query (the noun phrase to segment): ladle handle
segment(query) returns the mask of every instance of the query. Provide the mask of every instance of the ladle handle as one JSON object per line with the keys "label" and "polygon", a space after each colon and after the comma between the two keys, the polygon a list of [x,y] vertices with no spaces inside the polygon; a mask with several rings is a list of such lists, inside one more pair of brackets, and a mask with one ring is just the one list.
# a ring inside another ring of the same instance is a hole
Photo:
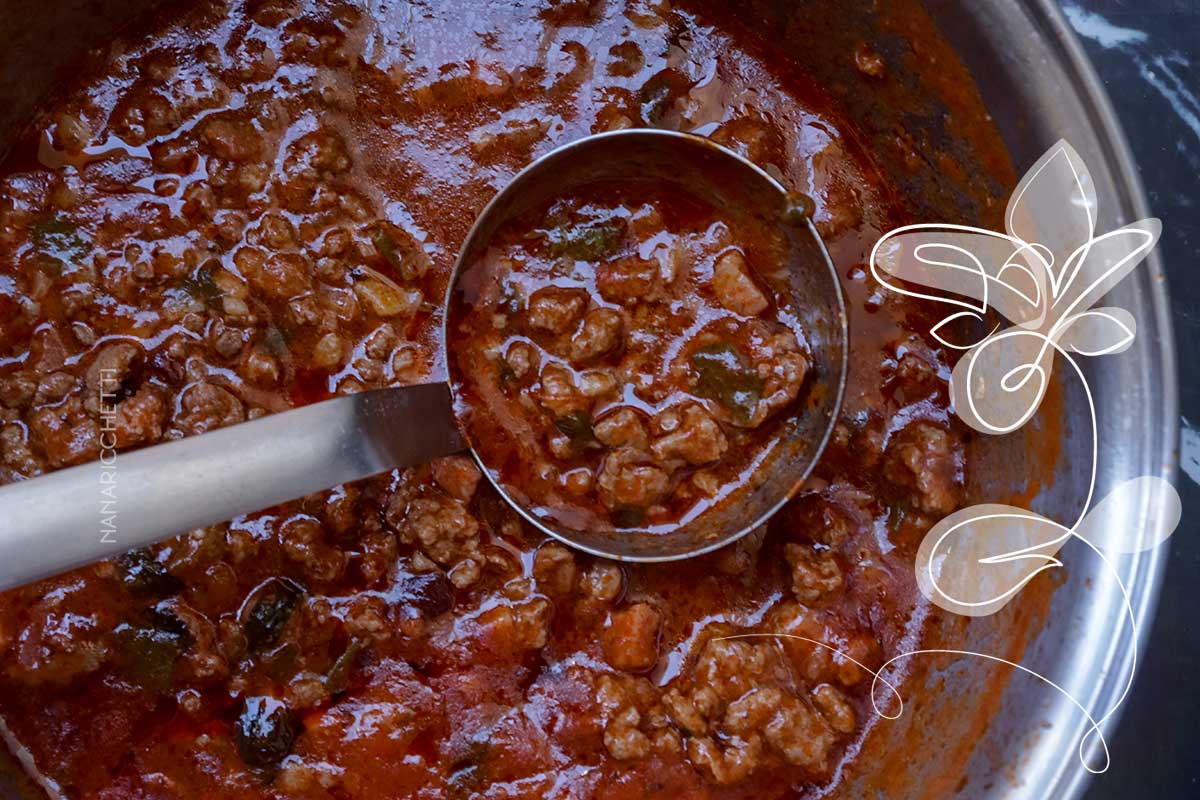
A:
{"label": "ladle handle", "polygon": [[103,452],[101,461],[69,468],[0,488],[0,591],[202,527],[395,468],[420,463],[464,449],[455,421],[450,390],[445,382],[372,391],[344,396],[199,435],[130,452]]}

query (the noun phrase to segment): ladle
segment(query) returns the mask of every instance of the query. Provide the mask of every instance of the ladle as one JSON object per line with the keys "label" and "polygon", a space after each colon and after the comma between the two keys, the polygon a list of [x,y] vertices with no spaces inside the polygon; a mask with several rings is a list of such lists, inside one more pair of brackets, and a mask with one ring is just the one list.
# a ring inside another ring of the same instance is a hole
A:
{"label": "ladle", "polygon": [[[117,454],[107,451],[101,461],[69,468],[0,488],[0,591],[341,484],[462,451],[468,444],[457,426],[452,380],[351,394],[175,441]],[[606,557],[636,561],[665,561],[696,555],[728,544],[762,524],[802,485],[820,455],[836,421],[844,386],[848,352],[846,312],[835,269],[799,198],[790,195],[778,181],[736,153],[700,136],[670,131],[635,129],[593,135],[564,145],[528,165],[485,207],[465,241],[449,284],[447,304],[457,301],[461,280],[503,222],[573,186],[602,179],[676,182],[688,191],[703,192],[717,207],[734,208],[780,230],[787,237],[789,257],[785,266],[793,304],[808,335],[814,361],[806,398],[785,429],[786,443],[767,467],[769,475],[737,503],[725,504],[666,534],[574,531],[557,528],[514,500],[484,462],[480,465],[504,498],[535,526],[577,548]]]}

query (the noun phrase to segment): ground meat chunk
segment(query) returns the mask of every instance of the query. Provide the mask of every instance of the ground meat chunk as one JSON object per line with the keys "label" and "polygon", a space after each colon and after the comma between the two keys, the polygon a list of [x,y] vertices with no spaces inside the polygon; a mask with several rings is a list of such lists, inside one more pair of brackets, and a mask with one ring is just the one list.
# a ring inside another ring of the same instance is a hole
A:
{"label": "ground meat chunk", "polygon": [[85,411],[79,397],[71,397],[59,405],[38,410],[30,418],[30,431],[45,454],[48,465],[56,468],[94,460],[100,454],[100,436],[99,425]]}
{"label": "ground meat chunk", "polygon": [[669,489],[669,477],[663,470],[653,465],[649,454],[631,447],[624,447],[606,454],[598,472],[597,487],[600,499],[609,509],[630,508],[644,508],[663,498]]}
{"label": "ground meat chunk", "polygon": [[450,566],[478,552],[479,544],[479,523],[469,512],[463,501],[438,493],[430,496],[418,497],[410,502],[402,495],[395,496],[386,513],[387,522],[396,532],[401,542],[419,545],[424,554],[440,565]]}
{"label": "ground meat chunk", "polygon": [[730,250],[718,257],[714,265],[712,283],[713,289],[721,305],[733,312],[746,316],[755,316],[762,313],[770,305],[767,297],[752,278],[744,256],[738,250]]}
{"label": "ground meat chunk", "polygon": [[533,574],[541,591],[552,597],[563,597],[571,593],[576,583],[578,571],[573,554],[568,548],[554,541],[549,541],[539,547],[534,556],[533,565]]}
{"label": "ground meat chunk", "polygon": [[594,426],[596,439],[606,446],[615,448],[627,446],[644,449],[648,446],[648,438],[641,414],[630,407],[622,407],[604,415]]}
{"label": "ground meat chunk", "polygon": [[316,519],[303,515],[298,515],[289,519],[284,523],[280,532],[280,537],[286,554],[292,561],[304,567],[306,575],[315,581],[322,582],[334,580],[342,574],[347,562],[347,555],[337,548],[329,546],[324,540],[323,529]]}
{"label": "ground meat chunk", "polygon": [[646,603],[637,603],[610,615],[608,625],[603,634],[602,641],[605,657],[609,664],[618,669],[634,672],[646,671],[656,663],[658,655],[659,632],[661,624],[661,615],[654,607]]}
{"label": "ground meat chunk", "polygon": [[609,603],[615,601],[620,595],[623,589],[624,581],[622,570],[616,563],[600,561],[591,566],[583,575],[580,583],[582,591],[588,598],[603,603]]}
{"label": "ground meat chunk", "polygon": [[702,769],[711,780],[721,785],[727,785],[743,780],[751,775],[761,764],[763,757],[762,739],[758,736],[753,736],[747,739],[736,737],[729,739],[723,747],[709,737],[698,737],[687,740],[687,753],[692,762]]}
{"label": "ground meat chunk", "polygon": [[606,301],[621,304],[630,304],[654,298],[660,277],[660,265],[657,260],[641,258],[637,256],[629,256],[604,262],[597,268],[596,279],[597,290]]}
{"label": "ground meat chunk", "polygon": [[132,366],[141,353],[141,348],[127,342],[118,342],[105,347],[99,352],[86,372],[85,382],[90,394],[96,397],[102,390],[110,398],[116,395],[122,384],[128,376]]}
{"label": "ground meat chunk", "polygon": [[468,456],[457,455],[436,459],[431,464],[434,479],[442,489],[452,496],[467,503],[473,496],[483,474],[473,459]]}
{"label": "ground meat chunk", "polygon": [[33,398],[37,388],[37,382],[28,373],[16,372],[0,379],[0,402],[10,408],[20,408],[26,406]]}
{"label": "ground meat chunk", "polygon": [[489,649],[505,652],[521,652],[543,648],[548,640],[550,623],[553,615],[553,608],[546,598],[536,596],[513,602],[503,602],[481,613],[476,620],[482,631],[482,637]]}
{"label": "ground meat chunk", "polygon": [[242,422],[245,418],[245,411],[242,402],[229,391],[213,383],[203,382],[194,385],[183,393],[179,411],[176,415],[174,422],[182,432],[188,435],[198,434],[232,424]]}
{"label": "ground meat chunk", "polygon": [[617,673],[601,675],[595,682],[595,701],[600,710],[604,727],[604,744],[610,755],[622,761],[631,761],[645,758],[653,753],[679,755],[682,751],[682,742],[678,732],[672,728],[659,700],[659,692],[647,679]]}
{"label": "ground meat chunk", "polygon": [[573,328],[587,307],[587,296],[583,290],[550,286],[538,290],[530,297],[527,312],[529,325],[535,329],[554,334],[566,333]]}
{"label": "ground meat chunk", "polygon": [[523,380],[531,371],[539,368],[541,361],[541,355],[539,350],[528,343],[523,341],[517,341],[510,345],[504,355],[504,362],[512,373],[512,377],[518,380]]}
{"label": "ground meat chunk", "polygon": [[836,740],[827,723],[817,712],[795,697],[785,697],[781,703],[778,711],[765,728],[766,740],[791,764],[803,767],[815,774],[824,775],[829,767],[828,759]]}
{"label": "ground meat chunk", "polygon": [[211,153],[222,159],[234,161],[246,161],[258,155],[262,144],[261,134],[256,131],[251,121],[226,114],[211,118],[202,126],[201,137]]}
{"label": "ground meat chunk", "polygon": [[579,331],[573,338],[571,344],[571,357],[573,361],[580,363],[596,358],[619,348],[623,340],[624,321],[622,315],[613,309],[597,308],[588,312]]}
{"label": "ground meat chunk", "polygon": [[820,602],[841,589],[843,584],[841,569],[833,553],[828,550],[817,550],[809,546],[789,542],[785,547],[785,557],[791,569],[792,585],[793,591],[797,598],[805,603],[812,604]]}
{"label": "ground meat chunk", "polygon": [[613,717],[605,729],[604,734],[605,747],[614,758],[625,761],[646,758],[651,752],[651,740],[637,727],[641,721],[641,714],[636,708],[627,707]]}
{"label": "ground meat chunk", "polygon": [[87,598],[78,591],[80,587],[55,581],[46,590],[44,597],[30,606],[26,612],[21,629],[13,638],[14,660],[9,667],[9,677],[27,685],[52,684],[65,684],[81,675],[93,672],[102,666],[111,655],[110,641],[107,635],[111,629],[99,612],[88,607]]}
{"label": "ground meat chunk", "polygon": [[762,112],[750,111],[738,116],[719,126],[711,135],[714,140],[734,150],[759,165],[773,164],[782,167],[787,163],[784,139],[777,125],[770,121]]}
{"label": "ground meat chunk", "polygon": [[764,385],[762,396],[751,418],[751,427],[757,427],[768,417],[781,410],[796,399],[809,369],[809,357],[802,351],[792,332],[781,332],[768,336],[759,356],[755,360],[755,368]]}
{"label": "ground meat chunk", "polygon": [[678,466],[680,461],[696,466],[718,460],[728,449],[728,441],[719,424],[699,404],[689,404],[682,409],[671,409],[659,415],[656,419],[657,427],[664,433],[654,440],[650,450],[658,464],[671,467]]}
{"label": "ground meat chunk", "polygon": [[539,403],[559,418],[566,417],[581,410],[586,410],[591,404],[577,387],[573,373],[561,364],[549,363],[542,370],[538,395]]}
{"label": "ground meat chunk", "polygon": [[925,422],[916,422],[904,429],[888,446],[884,472],[888,479],[913,490],[911,503],[919,509],[930,513],[947,514],[958,508],[963,479],[961,447],[953,436],[936,425]]}
{"label": "ground meat chunk", "polygon": [[381,318],[400,317],[410,317],[419,309],[424,296],[419,289],[399,286],[376,277],[369,277],[355,283],[353,290],[362,307]]}
{"label": "ground meat chunk", "polygon": [[162,436],[162,427],[166,411],[160,391],[150,386],[143,386],[132,396],[124,400],[116,407],[115,425],[116,448],[124,448],[157,441]]}
{"label": "ground meat chunk", "polygon": [[242,247],[235,252],[234,261],[239,270],[251,283],[256,290],[269,297],[285,300],[302,295],[311,288],[311,268],[305,256],[298,253],[268,253],[258,248]]}
{"label": "ground meat chunk", "polygon": [[853,707],[843,692],[830,684],[821,684],[812,691],[812,700],[814,705],[821,713],[832,728],[839,733],[844,734],[852,733],[856,727],[856,717]]}
{"label": "ground meat chunk", "polygon": [[[68,394],[75,389],[76,379],[71,374],[64,372],[54,372],[42,379],[38,385],[34,400],[35,404],[41,405],[59,402]],[[115,389],[116,383],[110,385],[109,390]]]}
{"label": "ground meat chunk", "polygon": [[0,462],[22,476],[31,477],[41,472],[41,463],[30,447],[26,427],[15,424],[9,424],[0,428]]}

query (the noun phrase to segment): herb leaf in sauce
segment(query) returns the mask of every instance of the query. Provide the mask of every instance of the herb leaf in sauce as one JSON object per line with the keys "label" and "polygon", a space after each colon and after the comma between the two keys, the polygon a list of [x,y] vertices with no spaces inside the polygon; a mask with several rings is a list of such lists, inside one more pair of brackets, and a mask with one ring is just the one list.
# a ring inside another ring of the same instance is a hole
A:
{"label": "herb leaf in sauce", "polygon": [[273,774],[278,768],[280,763],[290,752],[295,739],[302,727],[298,716],[282,702],[272,697],[260,696],[246,699],[236,724],[233,738],[239,754],[248,766]]}
{"label": "herb leaf in sauce", "polygon": [[121,555],[115,561],[121,575],[122,581],[131,591],[138,594],[159,597],[175,594],[182,590],[182,582],[168,572],[164,566],[155,559],[151,551],[144,547]]}
{"label": "herb leaf in sauce", "polygon": [[274,325],[270,325],[266,330],[262,340],[262,344],[268,353],[278,359],[285,359],[289,354],[288,342],[289,336],[283,329]]}
{"label": "herb leaf in sauce", "polygon": [[55,271],[61,273],[68,263],[82,258],[89,250],[89,242],[80,234],[77,226],[63,215],[56,215],[34,224],[32,228],[33,240],[38,251],[46,260],[46,265]]}
{"label": "herb leaf in sauce", "polygon": [[299,649],[294,642],[286,642],[273,651],[266,654],[263,659],[267,674],[278,683],[285,684],[296,674]]}
{"label": "herb leaf in sauce", "polygon": [[619,528],[637,528],[643,526],[645,522],[645,509],[632,506],[626,506],[613,511],[611,517],[613,524]]}
{"label": "herb leaf in sauce", "polygon": [[586,411],[578,410],[555,420],[555,427],[568,438],[572,447],[576,449],[583,449],[593,444],[596,440],[592,416]]}
{"label": "herb leaf in sauce", "polygon": [[351,641],[344,652],[337,659],[324,677],[324,683],[327,690],[331,695],[344,691],[359,656],[365,646],[363,640],[355,638]]}
{"label": "herb leaf in sauce", "polygon": [[257,652],[275,643],[281,634],[283,629],[295,610],[302,595],[300,588],[291,582],[282,580],[274,580],[261,590],[245,622],[245,635],[249,649],[253,652]]}
{"label": "herb leaf in sauce", "polygon": [[181,280],[180,285],[193,298],[207,306],[212,305],[221,296],[221,291],[215,282],[213,270],[206,264],[200,267],[191,275]]}
{"label": "herb leaf in sauce", "polygon": [[155,628],[122,625],[114,631],[121,672],[127,679],[143,688],[154,691],[164,692],[171,687],[176,664],[187,644],[186,637],[174,631]]}
{"label": "herb leaf in sauce", "polygon": [[762,395],[763,381],[754,370],[746,366],[743,355],[729,342],[717,342],[698,349],[692,356],[692,364],[698,376],[694,389],[697,396],[716,400],[729,410],[735,421],[744,424],[750,420]]}
{"label": "herb leaf in sauce", "polygon": [[611,220],[577,227],[561,227],[553,229],[549,236],[549,253],[555,257],[566,257],[578,260],[594,261],[602,259],[614,253],[621,243],[624,233],[624,227],[619,221]]}
{"label": "herb leaf in sauce", "polygon": [[379,254],[394,268],[399,271],[402,270],[403,263],[399,253],[398,253],[395,239],[384,228],[378,228],[371,239],[372,243]]}
{"label": "herb leaf in sauce", "polygon": [[432,619],[450,610],[454,604],[453,588],[446,576],[439,571],[412,574],[402,573],[397,579],[395,589],[400,602],[414,609],[425,619]]}
{"label": "herb leaf in sauce", "polygon": [[495,363],[497,374],[501,382],[506,384],[514,382],[518,379],[516,373],[509,362],[503,357],[498,357]]}

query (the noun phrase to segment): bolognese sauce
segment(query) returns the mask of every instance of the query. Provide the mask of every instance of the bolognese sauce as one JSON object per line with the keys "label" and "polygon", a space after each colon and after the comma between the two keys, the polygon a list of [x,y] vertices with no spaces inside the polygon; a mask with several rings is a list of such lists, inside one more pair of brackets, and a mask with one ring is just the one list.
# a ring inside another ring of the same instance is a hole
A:
{"label": "bolognese sauce", "polygon": [[777,423],[797,401],[810,368],[808,345],[780,271],[786,267],[785,242],[761,221],[718,210],[680,186],[631,180],[583,187],[502,225],[478,263],[467,265],[449,312],[449,349],[452,371],[461,373],[460,397],[464,422],[478,454],[510,496],[523,498],[538,516],[574,529],[666,530],[723,501],[731,487],[752,487],[765,456],[780,438]]}
{"label": "bolognese sauce", "polygon": [[[462,455],[336,488],[0,595],[0,714],[6,739],[52,792],[71,798],[753,798],[792,798],[826,791],[875,721],[868,672],[913,643],[927,615],[911,574],[912,542],[963,496],[965,436],[948,415],[947,355],[916,329],[904,301],[885,297],[862,267],[873,241],[904,217],[899,200],[828,96],[803,81],[778,53],[687,2],[363,3],[346,0],[207,0],[115,41],[48,106],[0,167],[0,481],[11,483],[101,455],[100,382],[115,386],[117,450],[188,436],[335,395],[443,377],[440,306],[458,249],[486,201],[532,158],[588,133],[644,125],[694,131],[734,148],[814,202],[814,219],[843,278],[852,332],[847,398],[829,447],[805,489],[766,526],[724,550],[671,566],[622,564],[574,552],[524,524]],[[529,386],[555,490],[576,487],[597,515],[638,508],[654,519],[672,486],[705,495],[705,471],[740,456],[740,437],[764,433],[804,389],[804,332],[779,325],[777,300],[757,277],[766,263],[736,228],[651,198],[605,195],[576,199],[532,222],[538,238],[512,243],[529,269],[554,269],[578,247],[587,275],[520,285],[511,319],[480,343],[502,391]],[[670,311],[672,296],[710,311],[658,380],[627,396],[603,394],[624,360],[657,347],[634,339],[638,314]],[[676,246],[691,254],[679,286],[657,278]],[[634,498],[621,471],[653,477]]]}

